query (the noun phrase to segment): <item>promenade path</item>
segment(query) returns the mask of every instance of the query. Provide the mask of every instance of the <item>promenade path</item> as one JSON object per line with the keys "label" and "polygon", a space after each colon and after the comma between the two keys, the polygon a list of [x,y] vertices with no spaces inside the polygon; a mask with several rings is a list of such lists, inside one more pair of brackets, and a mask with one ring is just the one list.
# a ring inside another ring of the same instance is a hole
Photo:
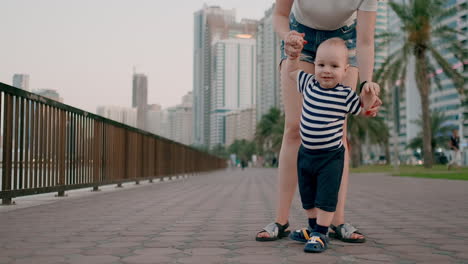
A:
{"label": "promenade path", "polygon": [[[108,187],[99,192],[85,190],[69,192],[68,198],[57,198],[50,194],[15,199],[17,205],[0,207],[0,263],[113,263],[117,264],[132,263],[199,263],[203,264],[218,263],[263,263],[267,264],[286,263],[468,263],[468,181],[457,181],[394,177],[383,174],[355,174],[351,176],[346,214],[347,220],[358,226],[367,236],[368,241],[363,244],[351,244],[332,240],[330,250],[321,254],[307,254],[303,252],[303,245],[288,239],[263,243],[254,241],[255,233],[275,217],[276,169],[238,169],[221,171],[156,183],[128,184],[123,188]],[[297,194],[291,212],[290,222],[294,229],[307,225]]]}

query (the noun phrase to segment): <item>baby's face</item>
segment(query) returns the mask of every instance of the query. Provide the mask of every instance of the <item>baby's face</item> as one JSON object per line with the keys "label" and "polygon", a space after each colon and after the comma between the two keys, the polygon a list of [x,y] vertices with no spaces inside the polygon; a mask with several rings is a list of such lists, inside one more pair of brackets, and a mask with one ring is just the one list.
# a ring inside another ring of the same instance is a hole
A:
{"label": "baby's face", "polygon": [[338,46],[327,45],[323,46],[323,45],[318,48],[315,63],[315,72],[316,78],[322,88],[334,88],[337,84],[342,83],[346,73],[348,67],[347,60],[347,52],[342,48]]}

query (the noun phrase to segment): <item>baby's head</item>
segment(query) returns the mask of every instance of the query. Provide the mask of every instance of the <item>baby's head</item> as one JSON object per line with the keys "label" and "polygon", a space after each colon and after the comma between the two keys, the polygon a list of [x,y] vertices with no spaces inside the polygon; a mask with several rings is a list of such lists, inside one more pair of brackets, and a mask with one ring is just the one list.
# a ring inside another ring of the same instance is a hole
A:
{"label": "baby's head", "polygon": [[331,38],[326,40],[320,44],[317,50],[315,61],[315,72],[316,78],[320,84],[321,88],[334,88],[337,84],[342,83],[349,65],[348,64],[348,50],[346,46],[344,41],[340,38]]}

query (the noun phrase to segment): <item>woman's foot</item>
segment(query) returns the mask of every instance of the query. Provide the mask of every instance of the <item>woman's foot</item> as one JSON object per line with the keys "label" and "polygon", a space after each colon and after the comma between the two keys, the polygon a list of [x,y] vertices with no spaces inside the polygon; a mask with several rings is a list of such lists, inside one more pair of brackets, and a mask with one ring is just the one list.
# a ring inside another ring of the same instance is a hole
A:
{"label": "woman's foot", "polygon": [[288,226],[289,228],[289,223],[282,225],[278,223],[270,223],[261,230],[263,231],[258,232],[256,236],[256,241],[262,241],[260,242],[269,241],[274,241],[281,238],[286,237],[290,234],[290,230],[287,230]]}
{"label": "woman's foot", "polygon": [[364,243],[366,240],[365,236],[361,233],[360,234],[359,230],[350,224],[349,223],[345,223],[337,226],[331,225],[330,228],[329,233],[329,237],[338,239],[344,242],[353,243]]}

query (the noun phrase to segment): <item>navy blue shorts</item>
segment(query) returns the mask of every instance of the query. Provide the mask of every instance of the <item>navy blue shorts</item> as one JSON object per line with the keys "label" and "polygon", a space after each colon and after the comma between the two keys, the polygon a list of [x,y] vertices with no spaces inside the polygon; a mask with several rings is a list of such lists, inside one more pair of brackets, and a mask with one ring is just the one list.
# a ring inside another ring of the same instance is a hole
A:
{"label": "navy blue shorts", "polygon": [[304,209],[320,208],[321,209],[328,212],[335,212],[338,199],[338,194],[340,186],[344,164],[344,158],[345,150],[343,146],[335,150],[330,151],[314,150],[307,149],[301,145],[298,155],[297,167],[299,188],[302,204]]}
{"label": "navy blue shorts", "polygon": [[[294,30],[300,33],[305,33],[304,39],[309,42],[305,46],[299,59],[310,63],[314,63],[318,46],[324,41],[328,39],[333,37],[337,37],[342,38],[345,42],[349,52],[348,63],[352,66],[357,67],[356,48],[356,39],[357,35],[356,30],[356,21],[350,25],[346,25],[338,29],[330,31],[313,29],[302,24],[297,21],[293,13],[290,13],[290,30]],[[281,43],[281,59],[283,60],[287,58],[287,56],[284,51],[284,40]]]}

